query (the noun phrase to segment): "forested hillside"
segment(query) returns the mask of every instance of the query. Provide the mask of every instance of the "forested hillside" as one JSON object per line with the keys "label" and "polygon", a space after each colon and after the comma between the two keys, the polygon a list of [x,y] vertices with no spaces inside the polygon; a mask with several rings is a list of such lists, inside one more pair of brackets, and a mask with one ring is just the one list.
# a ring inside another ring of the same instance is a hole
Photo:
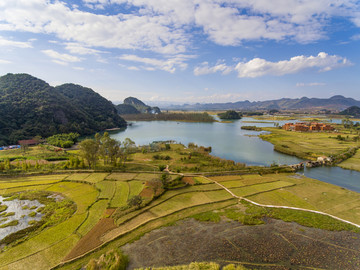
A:
{"label": "forested hillside", "polygon": [[57,133],[77,132],[82,135],[89,134],[108,128],[121,127],[127,124],[116,112],[114,105],[90,89],[71,84],[67,84],[54,88],[44,81],[27,74],[8,74],[0,78],[0,145],[12,144],[21,139],[27,139],[39,135],[43,137],[47,137]]}

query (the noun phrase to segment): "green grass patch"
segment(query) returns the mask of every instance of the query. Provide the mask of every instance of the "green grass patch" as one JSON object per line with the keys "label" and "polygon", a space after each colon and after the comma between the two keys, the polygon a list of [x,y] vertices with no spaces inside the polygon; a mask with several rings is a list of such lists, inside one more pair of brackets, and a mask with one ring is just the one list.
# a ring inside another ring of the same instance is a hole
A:
{"label": "green grass patch", "polygon": [[222,176],[213,176],[209,177],[209,178],[214,180],[218,182],[227,181],[237,180],[241,180],[242,178],[242,176],[238,175],[226,175]]}
{"label": "green grass patch", "polygon": [[82,181],[89,176],[90,176],[90,173],[74,173],[70,175],[66,178],[66,180],[81,181]]}
{"label": "green grass patch", "polygon": [[301,211],[286,209],[271,209],[269,215],[269,216],[274,218],[281,219],[287,222],[295,222],[301,225],[309,227],[313,227],[326,230],[339,231],[347,230],[348,231],[353,231],[360,234],[360,229],[352,225],[342,222],[331,217],[319,214],[309,212]]}
{"label": "green grass patch", "polygon": [[128,182],[124,182],[118,181],[114,183],[116,183],[116,190],[114,195],[110,203],[110,207],[116,208],[126,206],[128,198],[129,198],[129,186]]}
{"label": "green grass patch", "polygon": [[195,181],[195,183],[206,184],[213,183],[211,180],[207,179],[204,177],[193,177]]}
{"label": "green grass patch", "polygon": [[88,270],[107,269],[120,270],[125,270],[127,266],[128,262],[128,260],[127,256],[123,255],[121,251],[122,250],[116,249],[115,250],[111,250],[102,255],[97,259],[91,259],[84,269]]}
{"label": "green grass patch", "polygon": [[20,223],[19,222],[18,220],[13,220],[9,222],[4,224],[0,225],[0,228],[4,228],[12,226],[16,226]]}
{"label": "green grass patch", "polygon": [[159,174],[151,173],[140,173],[133,179],[135,180],[144,181],[148,181],[153,179],[156,178],[158,179],[160,175]]}
{"label": "green grass patch", "polygon": [[199,221],[206,222],[219,222],[221,219],[221,214],[218,212],[213,211],[209,211],[209,212],[200,213],[192,216],[191,217]]}
{"label": "green grass patch", "polygon": [[4,189],[5,190],[14,188],[18,187],[22,187],[38,185],[46,185],[56,183],[61,181],[59,180],[42,180],[38,181],[22,182],[15,181],[17,182],[0,182],[0,189]]}
{"label": "green grass patch", "polygon": [[348,169],[353,170],[360,171],[360,150],[358,149],[355,155],[352,157],[344,161],[337,165],[340,167],[345,168],[343,169]]}
{"label": "green grass patch", "polygon": [[51,174],[49,175],[42,175],[30,176],[12,177],[11,178],[7,177],[0,177],[0,183],[4,181],[7,182],[22,182],[39,181],[56,180],[60,181],[64,179],[70,175],[66,174]]}
{"label": "green grass patch", "polygon": [[135,180],[128,182],[129,186],[129,194],[128,198],[130,198],[134,196],[139,195],[141,191],[142,191],[145,186],[143,182],[139,181],[133,181]]}
{"label": "green grass patch", "polygon": [[7,210],[8,206],[6,205],[0,205],[0,213],[6,210]]}
{"label": "green grass patch", "polygon": [[104,180],[108,174],[109,173],[93,173],[91,174],[83,180],[92,184],[97,183]]}
{"label": "green grass patch", "polygon": [[331,156],[339,154],[345,150],[350,147],[354,147],[358,146],[358,143],[351,140],[345,141],[340,141],[334,138],[340,133],[330,132],[298,132],[286,131],[281,129],[275,128],[263,128],[263,129],[272,133],[270,134],[266,134],[260,135],[261,138],[275,145],[275,150],[300,157],[301,158],[308,158],[313,159],[319,156]]}
{"label": "green grass patch", "polygon": [[241,187],[237,188],[232,188],[231,191],[236,195],[242,197],[242,196],[246,196],[253,195],[254,194],[268,191],[282,188],[294,185],[293,183],[282,181],[277,181],[275,182],[274,182],[259,184],[248,186]]}
{"label": "green grass patch", "polygon": [[79,227],[78,232],[79,233],[83,236],[91,230],[97,223],[103,215],[105,210],[106,209],[108,204],[108,200],[99,200],[90,207],[88,216],[84,223]]}
{"label": "green grass patch", "polygon": [[108,179],[120,181],[127,181],[131,180],[137,175],[139,174],[137,173],[113,173],[109,175],[105,178]]}
{"label": "green grass patch", "polygon": [[111,199],[114,195],[114,193],[116,189],[116,182],[114,181],[102,181],[97,183],[96,182],[96,187],[101,190],[100,191],[99,198]]}

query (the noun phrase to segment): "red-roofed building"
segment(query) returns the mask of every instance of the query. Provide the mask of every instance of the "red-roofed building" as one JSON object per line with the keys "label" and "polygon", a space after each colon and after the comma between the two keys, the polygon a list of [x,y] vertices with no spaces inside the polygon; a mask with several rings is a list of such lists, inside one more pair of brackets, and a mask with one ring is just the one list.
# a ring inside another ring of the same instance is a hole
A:
{"label": "red-roofed building", "polygon": [[33,139],[29,139],[31,140],[19,140],[18,143],[20,145],[30,146],[39,144],[39,140]]}

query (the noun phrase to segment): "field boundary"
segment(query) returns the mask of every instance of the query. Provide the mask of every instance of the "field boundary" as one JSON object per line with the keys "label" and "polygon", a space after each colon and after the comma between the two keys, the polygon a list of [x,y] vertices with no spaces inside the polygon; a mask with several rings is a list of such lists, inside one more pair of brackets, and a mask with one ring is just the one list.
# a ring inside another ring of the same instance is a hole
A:
{"label": "field boundary", "polygon": [[[192,206],[185,208],[181,209],[163,216],[151,219],[142,224],[139,225],[135,227],[131,230],[124,232],[109,240],[105,242],[99,246],[83,254],[71,259],[71,260],[64,261],[53,267],[50,269],[58,269],[58,268],[77,260],[90,254],[106,246],[115,241],[119,238],[127,235],[138,229],[147,225],[152,222],[157,221],[161,219],[166,218],[170,216],[175,215],[184,211],[194,208],[201,207],[207,205],[212,205],[224,203],[233,201],[235,199],[233,198],[232,198],[224,200],[218,201]],[[167,224],[168,223],[166,223],[158,227],[161,227]],[[189,216],[181,218],[179,220],[189,217]],[[230,205],[224,206],[225,207],[232,205],[233,204],[228,204]],[[222,207],[218,207],[220,208],[215,208],[218,209],[224,208]],[[236,205],[236,202],[232,203]],[[152,230],[156,229],[155,227],[154,229],[150,229]]]}
{"label": "field boundary", "polygon": [[[273,208],[288,209],[302,211],[314,213],[323,215],[328,216],[335,219],[354,226],[358,228],[360,228],[360,225],[352,222],[335,216],[321,211],[307,209],[295,207],[285,206],[268,205],[257,203],[249,199],[235,195],[234,193],[224,186],[216,181],[209,178],[207,178],[223,188],[224,189],[234,197],[240,200],[244,200],[252,204],[263,207]],[[265,192],[260,192],[263,193]]]}

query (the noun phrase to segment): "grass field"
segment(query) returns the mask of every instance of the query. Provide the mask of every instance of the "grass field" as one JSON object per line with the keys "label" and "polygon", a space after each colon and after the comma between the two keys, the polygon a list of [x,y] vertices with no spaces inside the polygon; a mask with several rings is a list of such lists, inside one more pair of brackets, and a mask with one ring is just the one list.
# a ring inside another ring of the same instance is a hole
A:
{"label": "grass field", "polygon": [[360,142],[355,142],[350,139],[356,135],[349,135],[349,140],[344,141],[340,141],[335,138],[339,133],[331,132],[333,133],[323,132],[293,132],[275,128],[264,128],[264,130],[272,132],[270,134],[260,135],[261,138],[275,145],[275,149],[281,152],[297,156],[301,158],[314,159],[319,156],[330,156],[338,154],[350,147],[358,147]]}
{"label": "grass field", "polygon": [[360,150],[358,149],[355,155],[352,157],[344,161],[337,165],[340,167],[345,168],[343,169],[348,169],[353,170],[360,171]]}
{"label": "grass field", "polygon": [[87,218],[77,231],[77,232],[83,236],[91,230],[93,226],[97,225],[96,224],[103,215],[108,205],[108,200],[100,200],[93,204],[89,210],[89,214]]}
{"label": "grass field", "polygon": [[112,199],[112,198],[114,195],[116,188],[116,182],[114,181],[102,181],[97,183],[96,182],[96,187],[101,190],[100,191],[99,198]]}
{"label": "grass field", "polygon": [[[38,269],[47,269],[57,264],[77,242],[79,238],[75,233],[77,228],[85,221],[88,215],[87,212],[91,204],[95,201],[98,194],[97,190],[90,185],[78,183],[65,182],[61,182],[46,186],[46,190],[54,192],[61,193],[75,202],[77,207],[75,214],[71,218],[59,224],[49,228],[43,231],[37,235],[22,243],[11,248],[5,252],[0,253],[0,269],[28,269],[29,264]],[[93,221],[93,213],[89,215]]]}
{"label": "grass field", "polygon": [[89,173],[74,173],[70,175],[65,179],[67,180],[82,181],[91,174]]}
{"label": "grass field", "polygon": [[116,181],[115,183],[116,185],[115,186],[116,188],[115,193],[110,203],[110,207],[115,208],[126,206],[128,198],[129,198],[129,183],[127,182]]}
{"label": "grass field", "polygon": [[120,181],[127,181],[131,180],[137,175],[139,174],[137,173],[113,173],[109,175],[105,178],[108,179]]}
{"label": "grass field", "polygon": [[92,174],[85,178],[84,181],[94,184],[95,183],[97,183],[104,180],[108,174],[109,173],[92,173]]}
{"label": "grass field", "polygon": [[129,194],[128,198],[130,198],[136,195],[139,195],[140,193],[143,189],[145,185],[144,186],[144,182],[140,181],[136,181],[134,180],[129,182],[128,181],[129,187]]}
{"label": "grass field", "polygon": [[283,181],[275,181],[275,182],[256,184],[242,187],[234,188],[229,189],[236,195],[242,197],[264,192],[282,188],[294,185],[294,184],[289,182]]}

